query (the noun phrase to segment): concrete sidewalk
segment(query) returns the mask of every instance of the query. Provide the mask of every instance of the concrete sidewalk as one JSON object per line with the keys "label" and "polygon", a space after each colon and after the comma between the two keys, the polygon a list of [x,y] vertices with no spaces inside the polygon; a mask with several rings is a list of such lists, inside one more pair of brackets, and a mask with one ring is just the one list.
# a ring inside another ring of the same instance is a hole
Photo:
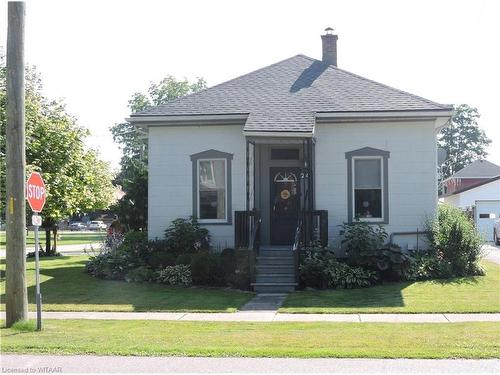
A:
{"label": "concrete sidewalk", "polygon": [[[55,319],[59,320],[74,319],[105,320],[152,320],[175,321],[208,321],[231,322],[340,322],[363,323],[375,322],[392,323],[447,323],[470,322],[500,322],[500,313],[460,314],[437,313],[433,314],[293,314],[279,313],[272,311],[240,311],[235,313],[196,313],[142,312],[43,312],[43,319]],[[36,319],[36,312],[29,312],[30,319]],[[0,319],[5,319],[5,312],[0,312]]]}
{"label": "concrete sidewalk", "polygon": [[426,360],[404,359],[335,359],[331,358],[309,359],[285,358],[215,358],[193,357],[145,357],[123,356],[71,356],[2,354],[1,362],[2,372],[17,373],[35,373],[43,372],[48,373],[50,368],[51,373],[364,373],[396,374],[409,373],[419,373],[423,374],[440,373],[487,373],[498,374],[500,370],[500,363],[499,359],[485,360]]}

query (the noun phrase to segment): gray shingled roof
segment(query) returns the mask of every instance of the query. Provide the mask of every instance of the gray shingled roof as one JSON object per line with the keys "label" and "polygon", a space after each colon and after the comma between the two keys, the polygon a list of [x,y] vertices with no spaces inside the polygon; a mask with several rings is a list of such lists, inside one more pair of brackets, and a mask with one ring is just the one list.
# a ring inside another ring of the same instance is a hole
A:
{"label": "gray shingled roof", "polygon": [[301,131],[312,132],[314,125],[316,112],[355,112],[378,111],[439,110],[450,110],[451,106],[439,104],[412,94],[375,82],[303,55],[298,55],[196,93],[132,115],[132,116],[155,115],[163,116],[178,115],[190,115],[249,114],[245,127],[245,131]]}
{"label": "gray shingled roof", "polygon": [[472,163],[457,172],[448,178],[490,178],[495,177],[500,175],[500,166],[497,165],[486,160],[477,160]]}

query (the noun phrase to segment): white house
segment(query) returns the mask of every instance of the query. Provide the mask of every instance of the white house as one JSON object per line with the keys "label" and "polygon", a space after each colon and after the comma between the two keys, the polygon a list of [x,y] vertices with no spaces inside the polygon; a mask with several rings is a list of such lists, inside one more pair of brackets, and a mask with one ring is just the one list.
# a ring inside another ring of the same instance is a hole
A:
{"label": "white house", "polygon": [[210,231],[214,243],[222,247],[251,247],[260,242],[263,248],[290,251],[299,243],[307,243],[317,236],[325,244],[337,245],[341,237],[339,224],[357,219],[383,225],[394,237],[394,241],[405,247],[416,242],[415,230],[422,231],[425,218],[434,215],[437,204],[437,159],[436,134],[448,121],[452,113],[452,106],[439,104],[337,68],[337,37],[329,29],[322,37],[322,61],[298,55],[202,91],[132,115],[128,120],[149,134],[149,196],[148,233],[151,238],[160,237],[173,219],[193,215]]}

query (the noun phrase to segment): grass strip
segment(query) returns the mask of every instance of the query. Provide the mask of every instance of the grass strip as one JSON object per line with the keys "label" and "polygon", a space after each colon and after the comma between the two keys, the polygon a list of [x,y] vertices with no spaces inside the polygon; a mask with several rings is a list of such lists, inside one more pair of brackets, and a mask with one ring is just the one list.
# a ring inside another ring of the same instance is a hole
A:
{"label": "grass strip", "polygon": [[4,328],[0,330],[2,352],[27,353],[115,355],[166,356],[269,357],[289,357],[312,358],[326,357],[349,358],[500,358],[500,323],[396,324],[372,323],[281,323],[201,322],[70,320],[45,320],[42,332],[30,332]]}

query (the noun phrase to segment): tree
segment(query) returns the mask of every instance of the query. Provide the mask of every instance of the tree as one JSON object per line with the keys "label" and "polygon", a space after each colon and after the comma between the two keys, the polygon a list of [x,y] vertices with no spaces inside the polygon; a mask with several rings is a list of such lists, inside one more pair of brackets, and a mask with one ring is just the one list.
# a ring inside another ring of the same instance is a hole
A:
{"label": "tree", "polygon": [[445,179],[474,161],[480,159],[484,159],[487,155],[486,147],[492,142],[487,138],[485,132],[478,127],[478,120],[480,116],[477,109],[466,104],[462,104],[455,107],[455,113],[451,120],[451,124],[443,129],[438,139],[438,146],[442,148],[446,151],[447,158],[441,167],[441,179]]}
{"label": "tree", "polygon": [[[147,144],[144,134],[139,131],[130,123],[125,122],[114,125],[111,129],[114,141],[118,143],[122,149],[121,170],[115,180],[115,184],[120,186],[125,194],[118,202],[114,208],[122,223],[130,229],[137,230],[147,230],[147,188],[148,178],[147,155]],[[193,84],[186,80],[176,80],[173,76],[168,76],[158,83],[151,83],[146,93],[134,93],[129,101],[129,107],[132,113],[145,110],[153,106],[164,104],[169,101],[198,91],[206,87],[206,83],[203,78],[199,78]]]}
{"label": "tree", "polygon": [[[90,132],[86,129],[77,125],[76,119],[68,114],[63,104],[57,101],[50,101],[42,95],[42,82],[40,76],[33,67],[26,67],[26,150],[27,172],[36,171],[41,171],[47,187],[47,201],[42,213],[43,219],[43,227],[46,231],[46,253],[55,252],[57,247],[57,221],[76,213],[109,207],[112,201],[114,188],[112,184],[112,176],[108,164],[100,160],[97,151],[85,147],[85,141]],[[0,74],[0,161],[4,166],[5,130],[5,69],[2,63]],[[2,189],[5,184],[4,175],[0,173],[0,185]],[[51,246],[51,230],[54,237],[54,246]],[[1,213],[4,206],[0,206]],[[2,199],[1,205],[5,204]]]}

